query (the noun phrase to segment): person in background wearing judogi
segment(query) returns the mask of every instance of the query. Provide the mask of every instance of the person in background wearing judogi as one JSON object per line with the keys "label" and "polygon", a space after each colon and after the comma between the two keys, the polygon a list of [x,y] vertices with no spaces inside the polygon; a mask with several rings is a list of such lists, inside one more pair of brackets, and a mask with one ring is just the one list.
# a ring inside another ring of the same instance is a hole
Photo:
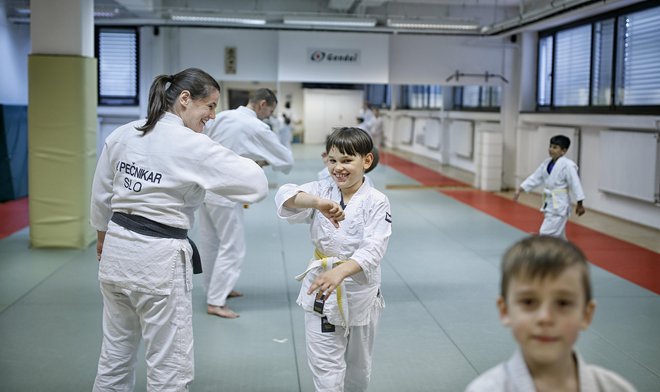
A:
{"label": "person in background wearing judogi", "polygon": [[[214,194],[208,193],[200,210],[199,218],[200,226],[200,253],[202,257],[208,314],[231,319],[240,316],[226,305],[227,297],[239,297],[243,294],[234,290],[246,252],[244,221],[244,205]],[[247,105],[221,112],[214,121],[207,124],[204,133],[217,142],[241,156],[254,160],[263,166],[268,164],[275,170],[287,174],[292,168],[294,161],[291,151],[281,144],[277,136],[263,120],[271,116],[277,104],[276,96],[270,89],[262,88],[252,92]],[[242,176],[238,171],[235,175]]]}

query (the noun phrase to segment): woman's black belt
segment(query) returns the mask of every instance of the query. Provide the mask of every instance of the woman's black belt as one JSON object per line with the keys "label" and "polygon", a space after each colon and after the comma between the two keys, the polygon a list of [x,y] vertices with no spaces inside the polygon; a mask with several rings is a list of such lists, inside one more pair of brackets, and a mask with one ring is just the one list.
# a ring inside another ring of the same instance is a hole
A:
{"label": "woman's black belt", "polygon": [[202,273],[201,259],[197,248],[195,244],[187,235],[187,229],[172,227],[141,216],[128,214],[120,212],[114,212],[112,216],[111,221],[129,230],[143,235],[160,238],[188,239],[193,251],[192,260],[194,274]]}

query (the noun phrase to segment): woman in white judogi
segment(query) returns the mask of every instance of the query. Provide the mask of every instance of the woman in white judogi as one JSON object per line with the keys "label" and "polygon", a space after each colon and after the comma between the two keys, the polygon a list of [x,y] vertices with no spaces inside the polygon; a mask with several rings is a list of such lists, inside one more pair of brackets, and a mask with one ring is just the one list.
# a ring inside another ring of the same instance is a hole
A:
{"label": "woman in white judogi", "polygon": [[193,379],[192,282],[194,247],[185,237],[191,226],[195,209],[202,203],[206,191],[222,194],[233,200],[250,203],[263,199],[268,193],[267,178],[255,162],[241,157],[201,134],[205,122],[214,117],[220,88],[215,79],[201,70],[188,69],[174,75],[160,75],[153,82],[150,93],[148,119],[130,123],[118,128],[107,138],[94,175],[91,203],[91,224],[98,232],[99,277],[104,306],[103,317],[103,338],[94,391],[133,391],[135,383],[135,365],[139,343],[144,340],[147,365],[147,391],[186,391]]}
{"label": "woman in white judogi", "polygon": [[[240,275],[241,266],[246,253],[243,204],[235,202],[224,197],[209,193],[205,199],[199,214],[200,228],[200,252],[204,269],[204,284],[207,296],[207,313],[227,318],[235,318],[239,316],[226,305],[227,296],[237,296],[241,294],[233,290]],[[277,101],[274,93],[268,89],[258,89],[251,95],[247,106],[241,106],[236,109],[221,112],[215,121],[209,123],[204,131],[209,137],[241,156],[269,165],[276,171],[287,173],[291,170],[294,161],[291,151],[279,142],[278,136],[261,120],[269,117],[276,106]]]}
{"label": "woman in white judogi", "polygon": [[275,197],[279,216],[292,223],[309,223],[312,242],[316,248],[315,257],[306,272],[298,276],[303,282],[297,302],[305,310],[306,336],[308,363],[313,374],[316,391],[365,391],[369,383],[374,336],[384,302],[380,292],[381,274],[380,263],[384,255],[391,232],[390,206],[387,197],[364,181],[364,171],[372,165],[372,142],[367,133],[357,128],[341,128],[332,133],[327,142],[328,166],[333,178],[300,185],[288,184],[281,187]]}
{"label": "woman in white judogi", "polygon": [[551,138],[549,150],[550,157],[543,161],[533,174],[523,181],[513,198],[517,200],[521,191],[529,192],[540,185],[544,185],[543,196],[543,203],[540,210],[544,213],[544,219],[539,231],[540,235],[549,235],[566,239],[565,227],[570,213],[571,200],[570,195],[571,192],[577,202],[576,213],[580,216],[584,214],[585,210],[582,204],[585,197],[577,171],[577,164],[564,156],[570,144],[570,140],[566,136],[558,135]]}

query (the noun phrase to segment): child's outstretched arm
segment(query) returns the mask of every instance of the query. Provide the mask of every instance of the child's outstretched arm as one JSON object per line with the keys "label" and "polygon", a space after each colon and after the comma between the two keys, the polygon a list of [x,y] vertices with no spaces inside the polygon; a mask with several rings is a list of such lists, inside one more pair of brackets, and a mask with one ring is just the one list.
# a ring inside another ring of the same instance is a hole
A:
{"label": "child's outstretched arm", "polygon": [[284,202],[284,207],[289,208],[312,208],[316,209],[332,222],[335,227],[339,229],[339,222],[345,219],[344,211],[338,203],[328,199],[324,199],[314,195],[303,192],[298,192],[298,193]]}

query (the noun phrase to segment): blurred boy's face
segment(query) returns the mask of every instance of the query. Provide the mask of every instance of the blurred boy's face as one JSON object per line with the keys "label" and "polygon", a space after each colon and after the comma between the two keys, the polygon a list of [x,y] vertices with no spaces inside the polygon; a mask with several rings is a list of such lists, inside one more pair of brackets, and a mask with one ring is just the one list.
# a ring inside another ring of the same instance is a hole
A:
{"label": "blurred boy's face", "polygon": [[580,266],[573,266],[562,272],[559,276],[532,280],[524,277],[511,277],[506,300],[500,297],[497,302],[502,323],[510,327],[521,349],[527,365],[530,369],[568,363],[562,361],[572,361],[572,351],[580,331],[587,328],[591,323],[595,306],[595,302],[586,303],[582,277],[583,271]]}
{"label": "blurred boy's face", "polygon": [[550,144],[549,149],[549,154],[553,161],[560,157],[566,154],[567,150],[560,146],[555,144]]}
{"label": "blurred boy's face", "polygon": [[327,167],[333,179],[342,191],[356,192],[362,184],[365,170],[370,167],[374,156],[370,153],[365,156],[342,154],[336,147],[332,147],[328,153],[327,158]]}

